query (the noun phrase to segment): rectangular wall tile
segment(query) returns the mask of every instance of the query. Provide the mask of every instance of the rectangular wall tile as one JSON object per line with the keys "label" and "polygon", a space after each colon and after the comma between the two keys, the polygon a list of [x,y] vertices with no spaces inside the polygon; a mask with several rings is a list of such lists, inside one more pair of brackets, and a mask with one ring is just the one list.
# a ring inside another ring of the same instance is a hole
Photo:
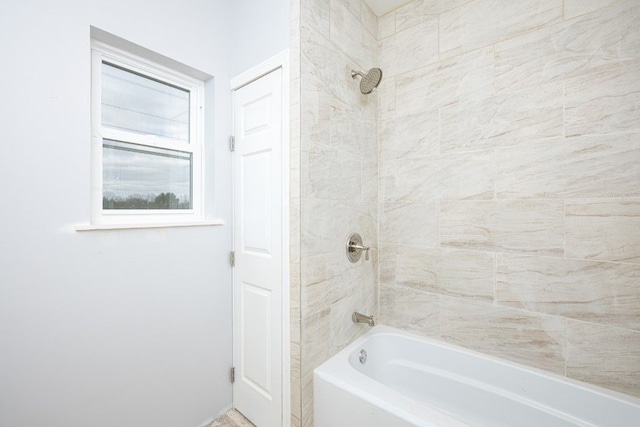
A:
{"label": "rectangular wall tile", "polygon": [[587,323],[568,321],[567,328],[567,350],[566,373],[568,377],[595,384],[618,391],[640,397],[640,332]]}
{"label": "rectangular wall tile", "polygon": [[376,97],[378,112],[378,121],[387,120],[395,118],[396,98],[396,86],[394,77],[388,77],[384,76],[379,86],[374,93],[370,94]]}
{"label": "rectangular wall tile", "polygon": [[378,40],[381,40],[385,38],[394,34],[395,32],[395,12],[391,12],[378,18]]}
{"label": "rectangular wall tile", "polygon": [[403,117],[384,120],[379,120],[379,136],[378,136],[380,155],[383,159],[390,160],[404,158],[411,158],[439,154],[439,135],[440,117],[437,110]]}
{"label": "rectangular wall tile", "polygon": [[302,379],[302,427],[314,427],[314,406],[313,375],[313,371],[305,374]]}
{"label": "rectangular wall tile", "polygon": [[622,61],[640,57],[640,26],[636,25],[640,17],[640,4],[636,2],[617,2],[614,7],[604,9],[590,14],[549,26],[497,44],[496,49],[496,86],[498,91],[511,90],[523,87],[534,87],[551,82],[579,76],[589,72],[611,66]]}
{"label": "rectangular wall tile", "polygon": [[398,202],[391,201],[382,203],[381,215],[379,227],[379,242],[386,243],[412,245],[424,247],[437,247],[439,242],[438,221],[438,214],[439,209],[436,201],[416,202],[418,201]]}
{"label": "rectangular wall tile", "polygon": [[318,198],[330,200],[358,200],[361,193],[360,157],[341,149],[314,144],[309,149],[309,153],[303,153],[302,161],[303,181],[308,183],[308,187],[302,187],[302,197],[313,195]]}
{"label": "rectangular wall tile", "polygon": [[485,99],[469,101],[465,99],[446,106],[441,109],[441,152],[478,150],[499,146],[509,146],[546,138],[563,136],[563,85],[559,82],[522,91],[502,94]]}
{"label": "rectangular wall tile", "polygon": [[330,336],[330,341],[324,344],[330,346],[332,354],[336,354],[365,333],[369,329],[368,325],[362,324],[355,324],[351,318],[353,312],[358,312],[367,315],[376,316],[374,309],[367,304],[362,293],[356,293],[331,305],[330,320],[331,331]]}
{"label": "rectangular wall tile", "polygon": [[[377,42],[372,34],[364,28],[360,21],[360,15],[359,8],[356,16],[345,5],[341,0],[331,0],[330,5],[330,40],[337,46],[354,62],[353,67],[359,66],[362,69],[367,69],[376,63],[377,53]],[[351,4],[360,2],[345,2]]]}
{"label": "rectangular wall tile", "polygon": [[307,142],[312,143],[320,143],[328,145],[330,140],[330,118],[331,98],[327,91],[327,88],[321,80],[314,76],[310,75],[305,77],[301,78],[301,88],[305,93],[305,98],[300,105],[301,122],[300,127],[300,133],[302,144]]}
{"label": "rectangular wall tile", "polygon": [[467,301],[463,299],[441,297],[441,336],[446,341],[498,357],[558,373],[564,375],[564,344],[565,320],[558,317],[538,315],[515,309],[494,306],[490,304]]}
{"label": "rectangular wall tile", "polygon": [[359,19],[361,15],[361,11],[363,0],[325,0],[326,4],[327,3],[339,2],[343,4],[346,9],[350,11],[353,15]]}
{"label": "rectangular wall tile", "polygon": [[438,57],[438,21],[436,16],[431,19],[428,19],[415,26],[401,31],[397,31],[391,36],[384,39],[380,42],[380,56],[379,60],[384,76],[393,76],[431,64],[437,61]]}
{"label": "rectangular wall tile", "polygon": [[342,151],[350,152],[361,156],[367,150],[375,155],[377,152],[376,135],[377,131],[376,112],[374,108],[367,108],[363,106],[357,101],[357,97],[343,99],[331,94],[330,101],[331,112],[329,121],[330,123],[330,146],[335,147]]}
{"label": "rectangular wall tile", "polygon": [[453,9],[472,0],[415,0],[395,10],[396,18],[396,25],[399,31],[418,24],[427,19],[429,19],[449,10]]}
{"label": "rectangular wall tile", "polygon": [[494,88],[494,56],[493,47],[488,47],[447,59],[411,72],[406,73],[396,78],[396,115],[401,117],[427,111],[432,111],[442,106],[455,102],[461,97],[468,99],[483,99],[493,94]]}
{"label": "rectangular wall tile", "polygon": [[415,289],[389,284],[383,284],[380,288],[380,323],[383,324],[426,336],[438,338],[440,334],[439,311],[439,296],[419,291]]}
{"label": "rectangular wall tile", "polygon": [[424,201],[442,198],[481,199],[488,199],[493,197],[493,168],[491,156],[487,153],[461,153],[463,154],[431,156],[402,160],[383,162],[381,174],[381,199],[401,201],[409,201],[413,200]]}
{"label": "rectangular wall tile", "polygon": [[301,396],[300,383],[301,379],[300,372],[300,362],[301,360],[300,347],[299,343],[292,343],[290,347],[290,363],[291,367],[290,372],[290,380],[291,388],[290,386],[291,400],[291,414],[298,419],[300,418],[301,406]]}
{"label": "rectangular wall tile", "polygon": [[378,215],[377,206],[378,184],[378,169],[377,156],[373,155],[362,159],[361,166],[361,184],[362,182],[361,191],[362,189],[361,196],[363,202],[369,201],[372,205],[377,207],[372,213],[377,221],[377,213]]}
{"label": "rectangular wall tile", "polygon": [[589,198],[640,197],[640,146],[638,142],[640,134],[628,134],[593,137],[583,137],[564,140],[551,140],[532,145],[500,149],[496,151],[496,193],[498,198]]}
{"label": "rectangular wall tile", "polygon": [[303,379],[313,372],[315,368],[331,357],[330,346],[326,345],[330,340],[330,309],[326,308],[320,312],[311,314],[302,319],[302,325],[302,354],[303,358],[302,369],[302,375]]}
{"label": "rectangular wall tile", "polygon": [[530,253],[550,255],[562,255],[564,250],[564,237],[563,232],[564,210],[563,202],[558,200],[529,200],[465,201],[442,200],[440,210],[441,246],[518,253]]}
{"label": "rectangular wall tile", "polygon": [[[565,19],[569,19],[583,14],[597,10],[615,3],[619,0],[564,0],[564,9]],[[633,3],[630,1],[626,1],[626,3]]]}
{"label": "rectangular wall tile", "polygon": [[497,267],[496,301],[501,305],[527,309],[531,311],[556,315],[587,321],[595,322],[640,330],[640,265],[621,264],[553,258],[499,255]]}
{"label": "rectangular wall tile", "polygon": [[475,0],[440,15],[440,50],[445,54],[454,54],[470,50],[474,48],[491,45],[499,41],[513,37],[544,25],[560,21],[563,13],[562,6],[562,0],[526,0],[502,2],[498,8],[494,0]]}
{"label": "rectangular wall tile", "polygon": [[361,0],[361,9],[360,18],[361,22],[364,27],[373,37],[377,39],[378,35],[378,18],[368,5],[367,3]]}
{"label": "rectangular wall tile", "polygon": [[[374,219],[369,213],[372,205],[376,206],[377,200],[363,202],[351,201],[332,201],[314,198],[303,198],[301,206],[302,212],[300,227],[301,244],[300,248],[303,257],[312,256],[320,254],[329,254],[344,253],[344,239],[355,230],[359,230],[365,241],[375,241],[377,233]],[[340,257],[339,261],[345,260]]]}
{"label": "rectangular wall tile", "polygon": [[330,11],[326,4],[328,0],[300,0],[300,18],[301,30],[312,28],[328,39],[330,35]]}
{"label": "rectangular wall tile", "polygon": [[628,199],[626,200],[568,200],[565,207],[566,215],[565,223],[566,231],[566,257],[640,264],[640,199]]}
{"label": "rectangular wall tile", "polygon": [[606,69],[569,79],[565,83],[565,124],[567,136],[598,134],[604,134],[618,132],[640,130],[640,78],[640,60],[629,63],[621,63]]}
{"label": "rectangular wall tile", "polygon": [[475,300],[493,301],[494,283],[494,255],[481,252],[444,249],[432,249],[415,246],[403,245],[382,245],[381,250],[380,269],[381,283],[394,284],[424,292],[453,296],[463,297]]}
{"label": "rectangular wall tile", "polygon": [[345,255],[341,256],[334,254],[323,254],[314,256],[305,257],[302,261],[302,270],[304,274],[301,292],[301,301],[304,313],[308,315],[319,312],[333,304],[358,292],[361,284],[352,266],[348,262]]}

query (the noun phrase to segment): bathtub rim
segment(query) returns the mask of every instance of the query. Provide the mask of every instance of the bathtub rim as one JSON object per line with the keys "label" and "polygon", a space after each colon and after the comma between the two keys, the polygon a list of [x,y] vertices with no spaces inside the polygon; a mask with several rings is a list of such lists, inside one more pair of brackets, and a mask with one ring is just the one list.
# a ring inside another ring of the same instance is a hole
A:
{"label": "bathtub rim", "polygon": [[[383,384],[352,367],[349,360],[350,356],[370,338],[377,335],[395,335],[411,340],[415,340],[439,347],[446,350],[462,353],[481,360],[528,372],[534,375],[565,383],[580,390],[640,408],[640,398],[541,369],[487,354],[433,338],[420,335],[385,325],[376,325],[360,337],[329,359],[313,370],[313,375],[321,378],[347,390],[374,405],[379,406],[384,410],[396,414],[401,418],[420,426],[427,426],[434,425],[413,414],[417,412],[424,413],[433,418],[440,418],[449,425],[465,426],[466,424],[451,414],[439,409],[416,403],[413,399]],[[383,399],[378,396],[383,392],[387,399]]]}

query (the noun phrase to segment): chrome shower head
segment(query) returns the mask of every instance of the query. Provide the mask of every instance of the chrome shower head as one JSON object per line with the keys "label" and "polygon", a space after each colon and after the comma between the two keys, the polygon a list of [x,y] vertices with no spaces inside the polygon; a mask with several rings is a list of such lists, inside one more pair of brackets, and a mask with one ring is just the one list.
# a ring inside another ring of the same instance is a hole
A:
{"label": "chrome shower head", "polygon": [[362,94],[369,94],[375,90],[378,86],[382,78],[382,70],[379,68],[372,68],[365,74],[361,72],[352,70],[351,74],[352,78],[359,76],[361,77],[360,85],[360,89]]}

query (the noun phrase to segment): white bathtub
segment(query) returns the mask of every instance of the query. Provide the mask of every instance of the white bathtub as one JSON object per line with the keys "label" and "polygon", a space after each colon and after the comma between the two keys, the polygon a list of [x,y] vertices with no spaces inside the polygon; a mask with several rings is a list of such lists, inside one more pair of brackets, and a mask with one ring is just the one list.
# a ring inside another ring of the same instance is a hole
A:
{"label": "white bathtub", "polygon": [[[586,426],[627,427],[640,426],[640,399],[635,398],[440,342],[423,338],[386,326],[376,326],[363,337],[314,370],[314,406],[316,427],[484,426],[525,427]],[[358,361],[362,349],[368,354],[365,364]]]}

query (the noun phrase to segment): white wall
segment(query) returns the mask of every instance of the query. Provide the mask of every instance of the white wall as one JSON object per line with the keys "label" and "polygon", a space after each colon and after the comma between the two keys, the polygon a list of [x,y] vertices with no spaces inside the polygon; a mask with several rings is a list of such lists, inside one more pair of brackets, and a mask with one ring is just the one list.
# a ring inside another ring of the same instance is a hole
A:
{"label": "white wall", "polygon": [[288,48],[290,27],[289,17],[290,11],[290,0],[233,0],[234,17],[233,28],[233,44],[234,48],[233,65],[233,77]]}
{"label": "white wall", "polygon": [[[0,19],[0,56],[3,64],[0,81],[1,177],[0,242],[0,426],[196,426],[231,405],[231,386],[228,381],[228,370],[231,365],[231,271],[227,261],[231,242],[230,215],[230,155],[226,147],[230,130],[231,2],[200,0],[115,0],[3,1]],[[76,232],[74,225],[88,222],[90,214],[90,126],[90,24],[215,76],[215,111],[207,111],[207,118],[216,122],[207,129],[206,160],[211,173],[207,176],[208,215],[226,220],[226,226],[194,228]]]}

